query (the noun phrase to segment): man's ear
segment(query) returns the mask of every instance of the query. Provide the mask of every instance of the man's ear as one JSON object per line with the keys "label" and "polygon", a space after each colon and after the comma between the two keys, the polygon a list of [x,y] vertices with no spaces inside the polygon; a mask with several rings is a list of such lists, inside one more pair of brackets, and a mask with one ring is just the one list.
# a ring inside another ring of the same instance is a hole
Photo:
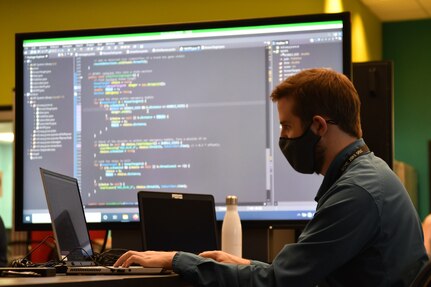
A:
{"label": "man's ear", "polygon": [[313,121],[311,126],[311,130],[317,135],[319,136],[323,136],[327,131],[328,127],[328,125],[326,121],[323,117],[317,115],[313,117]]}

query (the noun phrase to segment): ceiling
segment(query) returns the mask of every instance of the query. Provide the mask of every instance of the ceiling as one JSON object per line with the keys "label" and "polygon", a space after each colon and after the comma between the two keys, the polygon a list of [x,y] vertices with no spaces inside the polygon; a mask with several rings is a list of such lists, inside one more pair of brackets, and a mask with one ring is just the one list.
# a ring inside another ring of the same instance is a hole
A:
{"label": "ceiling", "polygon": [[384,22],[395,21],[414,20],[419,19],[431,18],[431,0],[361,0],[363,4],[369,8],[380,20]]}

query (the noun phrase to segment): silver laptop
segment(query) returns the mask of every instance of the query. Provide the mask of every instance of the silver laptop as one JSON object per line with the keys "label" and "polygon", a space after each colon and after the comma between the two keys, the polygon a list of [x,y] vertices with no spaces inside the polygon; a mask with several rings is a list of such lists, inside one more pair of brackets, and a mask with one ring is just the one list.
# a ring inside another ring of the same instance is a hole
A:
{"label": "silver laptop", "polygon": [[149,268],[138,266],[132,266],[128,268],[121,268],[110,266],[98,266],[92,259],[94,254],[89,235],[77,179],[41,168],[40,169],[44,189],[52,224],[53,231],[56,242],[57,252],[60,259],[67,263],[67,274],[119,274],[123,275],[130,274],[163,274],[167,272],[162,268]]}

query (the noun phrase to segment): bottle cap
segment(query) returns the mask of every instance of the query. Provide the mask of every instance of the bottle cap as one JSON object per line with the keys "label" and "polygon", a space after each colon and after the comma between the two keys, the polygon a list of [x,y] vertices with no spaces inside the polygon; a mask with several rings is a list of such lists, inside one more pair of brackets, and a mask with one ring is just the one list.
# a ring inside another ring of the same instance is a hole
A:
{"label": "bottle cap", "polygon": [[238,204],[238,200],[237,196],[231,195],[230,195],[226,197],[226,205],[236,205]]}

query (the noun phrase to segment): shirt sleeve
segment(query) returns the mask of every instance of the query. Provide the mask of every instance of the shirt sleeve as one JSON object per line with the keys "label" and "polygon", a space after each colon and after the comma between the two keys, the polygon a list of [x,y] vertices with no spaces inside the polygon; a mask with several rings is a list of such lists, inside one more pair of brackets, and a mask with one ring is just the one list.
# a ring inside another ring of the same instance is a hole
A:
{"label": "shirt sleeve", "polygon": [[177,273],[186,280],[195,284],[198,286],[229,286],[233,287],[242,286],[274,286],[274,277],[271,265],[257,261],[252,261],[252,264],[248,265],[240,265],[219,263],[211,259],[201,257],[192,253],[182,252],[177,252],[173,260],[173,271]]}
{"label": "shirt sleeve", "polygon": [[173,261],[173,269],[185,279],[199,286],[287,286],[314,286],[321,282],[332,272],[351,259],[361,251],[376,233],[378,226],[378,211],[373,199],[367,192],[356,186],[344,187],[334,193],[318,210],[301,235],[297,243],[285,245],[271,265],[256,261],[252,261],[251,265],[236,265],[219,263],[211,259],[203,258],[193,254],[178,252]]}

